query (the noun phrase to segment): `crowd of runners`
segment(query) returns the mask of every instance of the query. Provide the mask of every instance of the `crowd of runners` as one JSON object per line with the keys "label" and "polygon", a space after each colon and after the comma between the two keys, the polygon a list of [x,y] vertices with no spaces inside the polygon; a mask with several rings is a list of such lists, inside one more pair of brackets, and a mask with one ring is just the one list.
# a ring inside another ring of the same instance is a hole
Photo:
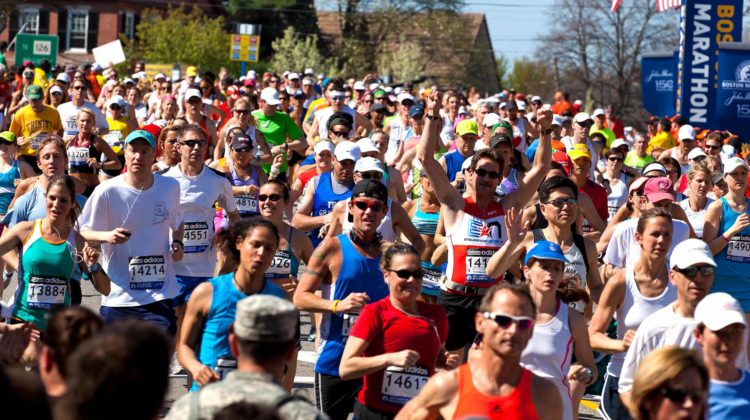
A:
{"label": "crowd of runners", "polygon": [[[55,419],[152,419],[161,412],[169,376],[185,371],[188,391],[165,413],[168,419],[260,418],[265,419],[577,419],[582,398],[595,401],[605,419],[750,419],[747,318],[750,313],[750,224],[748,164],[737,136],[690,126],[680,115],[624,124],[613,106],[572,102],[564,91],[547,98],[510,90],[484,95],[474,90],[383,83],[376,75],[343,81],[306,69],[236,76],[188,67],[180,80],[148,75],[142,62],[125,75],[94,65],[55,67],[26,63],[20,68],[0,67],[0,201],[3,286],[13,291],[11,300],[3,302],[0,347],[0,391],[3,413]],[[311,315],[310,338],[315,344],[314,402],[291,394],[301,344],[301,312]],[[89,282],[102,297],[98,314],[81,306],[81,282]]]}

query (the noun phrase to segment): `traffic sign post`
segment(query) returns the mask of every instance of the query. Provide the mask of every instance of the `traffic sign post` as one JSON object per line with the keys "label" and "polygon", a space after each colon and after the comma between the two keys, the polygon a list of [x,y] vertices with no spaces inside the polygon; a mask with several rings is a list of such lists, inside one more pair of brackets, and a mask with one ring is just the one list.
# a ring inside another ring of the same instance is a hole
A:
{"label": "traffic sign post", "polygon": [[57,65],[58,47],[58,35],[52,35],[18,34],[16,38],[15,59],[15,66],[21,66],[25,60],[31,61],[35,65],[39,65],[45,59],[49,61],[52,66]]}

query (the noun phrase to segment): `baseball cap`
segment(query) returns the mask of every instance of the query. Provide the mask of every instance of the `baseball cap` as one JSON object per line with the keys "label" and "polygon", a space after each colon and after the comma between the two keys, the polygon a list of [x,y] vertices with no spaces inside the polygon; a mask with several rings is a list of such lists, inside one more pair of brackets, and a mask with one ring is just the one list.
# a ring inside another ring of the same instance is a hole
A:
{"label": "baseball cap", "polygon": [[125,107],[127,103],[123,97],[119,95],[114,95],[110,97],[110,98],[107,102],[107,107],[108,109],[111,105],[115,104],[120,107],[123,108]]}
{"label": "baseball cap", "polygon": [[598,108],[594,110],[592,114],[592,117],[594,117],[602,115],[606,115],[604,110],[602,108]]}
{"label": "baseball cap", "polygon": [[242,299],[236,305],[236,312],[233,327],[234,333],[239,339],[255,342],[288,342],[294,339],[298,328],[299,318],[299,313],[295,306],[287,300],[271,295],[256,294]]}
{"label": "baseball cap", "polygon": [[78,66],[75,64],[70,64],[65,67],[65,72],[74,72],[78,70]]}
{"label": "baseball cap", "polygon": [[291,96],[295,98],[303,98],[306,96],[301,88],[297,88],[297,89],[292,92],[291,91]]}
{"label": "baseball cap", "polygon": [[460,106],[458,110],[458,114],[461,115],[471,115],[471,114],[467,109],[465,106]]}
{"label": "baseball cap", "polygon": [[154,76],[154,80],[166,80],[166,76],[162,73],[158,73]]}
{"label": "baseball cap", "polygon": [[135,82],[132,78],[128,77],[127,77],[123,79],[123,84],[135,84]]}
{"label": "baseball cap", "polygon": [[686,125],[681,126],[678,131],[678,139],[679,141],[686,140],[695,140],[696,134],[694,128],[690,125],[686,124]]}
{"label": "baseball cap", "polygon": [[747,327],[747,322],[742,308],[737,300],[729,294],[722,292],[718,292],[709,294],[702,299],[696,307],[694,314],[694,320],[705,325],[710,331],[718,331],[732,324],[738,323]]}
{"label": "baseball cap", "polygon": [[227,94],[234,99],[238,99],[240,96],[240,91],[238,87],[233,85],[227,88]]}
{"label": "baseball cap", "polygon": [[378,171],[376,172],[384,173],[382,166],[379,160],[375,158],[371,157],[363,157],[356,162],[354,169],[355,173],[359,172]]}
{"label": "baseball cap", "polygon": [[364,138],[359,140],[356,144],[357,144],[359,148],[361,153],[375,152],[379,152],[379,150],[375,143],[369,138]]}
{"label": "baseball cap", "polygon": [[352,116],[346,112],[341,111],[332,114],[329,118],[326,124],[327,130],[332,130],[333,127],[337,125],[343,125],[351,129],[354,124],[354,120]]}
{"label": "baseball cap", "polygon": [[497,135],[493,135],[490,139],[490,146],[491,148],[495,148],[496,146],[504,143],[509,145],[513,147],[512,140],[509,136],[502,134],[495,134]]}
{"label": "baseball cap", "polygon": [[574,122],[580,124],[587,122],[593,122],[593,120],[591,116],[587,113],[583,112],[579,112],[574,116],[573,121]]}
{"label": "baseball cap", "polygon": [[186,76],[190,77],[194,77],[197,76],[197,70],[195,66],[188,66],[186,70]]}
{"label": "baseball cap", "polygon": [[560,261],[564,263],[569,263],[559,245],[553,242],[547,241],[538,241],[527,252],[524,261],[524,265],[528,265],[529,261],[533,258],[543,260],[553,260]]}
{"label": "baseball cap", "polygon": [[324,151],[328,151],[332,154],[334,153],[335,147],[333,143],[329,141],[323,140],[316,143],[313,149],[315,155],[318,155]]}
{"label": "baseball cap", "polygon": [[575,144],[567,153],[571,160],[575,161],[577,159],[584,157],[588,158],[590,161],[592,156],[586,144]]}
{"label": "baseball cap", "polygon": [[68,74],[63,72],[57,75],[56,80],[62,82],[66,84],[70,84],[71,80],[69,75]]}
{"label": "baseball cap", "polygon": [[387,96],[387,93],[383,90],[379,89],[374,91],[373,96],[375,98],[381,98]]}
{"label": "baseball cap", "polygon": [[641,176],[632,181],[631,185],[630,185],[628,190],[629,194],[632,194],[642,188],[643,186],[650,178],[644,177],[646,176]]}
{"label": "baseball cap", "polygon": [[500,123],[501,119],[499,115],[495,113],[489,113],[484,116],[483,122],[483,126],[488,127],[492,127],[497,124]]}
{"label": "baseball cap", "polygon": [[663,200],[668,200],[673,201],[674,199],[671,188],[672,184],[668,177],[657,177],[655,178],[651,178],[646,181],[644,188],[644,197],[645,195],[652,204]]}
{"label": "baseball cap", "polygon": [[353,86],[354,91],[355,90],[362,91],[366,90],[366,86],[365,86],[364,82],[360,81],[356,81]]}
{"label": "baseball cap", "polygon": [[313,85],[315,84],[313,80],[311,78],[307,77],[306,77],[302,79],[302,85]]}
{"label": "baseball cap", "polygon": [[334,154],[335,158],[340,162],[346,160],[351,160],[355,162],[361,158],[361,153],[359,148],[356,143],[349,141],[342,141],[335,147]]}
{"label": "baseball cap", "polygon": [[50,89],[50,94],[58,93],[62,94],[63,93],[63,89],[59,86],[55,85]]}
{"label": "baseball cap", "polygon": [[247,135],[241,134],[234,137],[231,143],[231,147],[233,150],[246,148],[245,149],[252,148],[252,141]]}
{"label": "baseball cap", "polygon": [[356,198],[365,197],[377,199],[385,203],[387,200],[388,193],[385,185],[379,181],[372,179],[364,179],[355,184],[352,193],[352,199]]}
{"label": "baseball cap", "polygon": [[375,112],[386,109],[385,105],[384,105],[380,103],[375,103],[371,106],[370,110],[371,112],[375,111]]}
{"label": "baseball cap", "polygon": [[33,85],[28,86],[26,90],[26,95],[28,99],[33,100],[38,100],[43,98],[43,92],[41,87],[37,85],[31,84]]}
{"label": "baseball cap", "polygon": [[410,117],[416,119],[420,118],[424,116],[424,108],[420,105],[414,105],[410,107],[408,112]]}
{"label": "baseball cap", "polygon": [[534,96],[531,98],[531,102],[538,102],[542,103],[543,101],[541,97],[539,96]]}
{"label": "baseball cap", "polygon": [[267,87],[262,90],[261,94],[260,99],[264,101],[269,105],[278,105],[282,102],[279,99],[279,95],[277,90],[271,87]]}
{"label": "baseball cap", "polygon": [[707,243],[702,240],[694,238],[690,238],[678,243],[674,248],[670,257],[670,268],[684,269],[696,264],[703,263],[716,267],[717,265],[714,260],[713,255]]}
{"label": "baseball cap", "polygon": [[657,162],[652,162],[644,167],[642,172],[643,176],[650,172],[654,171],[658,171],[662,173],[664,175],[666,175],[667,171],[665,167],[661,164]]}
{"label": "baseball cap", "polygon": [[0,132],[0,141],[10,143],[15,143],[16,141],[16,136],[13,132],[9,131],[3,131],[5,132]]}
{"label": "baseball cap", "polygon": [[123,144],[126,145],[133,141],[139,140],[143,140],[147,141],[152,148],[156,149],[156,140],[154,136],[149,132],[145,130],[135,130],[128,135],[125,139]]}
{"label": "baseball cap", "polygon": [[526,104],[524,101],[520,100],[519,100],[517,101],[516,102],[517,108],[521,111],[525,111],[526,109]]}
{"label": "baseball cap", "polygon": [[732,172],[739,167],[743,167],[748,169],[748,165],[742,158],[738,157],[731,157],[724,162],[724,176]]}
{"label": "baseball cap", "polygon": [[304,73],[306,75],[314,75],[315,73],[313,69],[311,68],[305,68]]}
{"label": "baseball cap", "polygon": [[397,102],[400,103],[401,103],[406,100],[409,100],[413,102],[416,102],[415,97],[410,94],[405,92],[401,92],[403,93],[398,94],[397,98]]}
{"label": "baseball cap", "polygon": [[688,160],[693,160],[702,156],[704,157],[707,156],[703,149],[699,147],[693,147],[687,156]]}
{"label": "baseball cap", "polygon": [[552,125],[562,126],[563,122],[563,117],[560,115],[554,114],[553,117]]}
{"label": "baseball cap", "polygon": [[300,78],[299,74],[297,73],[289,73],[287,77],[290,80],[299,80]]}
{"label": "baseball cap", "polygon": [[622,146],[627,146],[629,149],[629,144],[623,139],[615,139],[617,140],[613,141],[610,147],[610,149],[614,149],[618,148]]}
{"label": "baseball cap", "polygon": [[467,134],[471,134],[478,135],[478,127],[475,121],[466,119],[459,122],[456,127],[456,132],[459,136],[463,136]]}
{"label": "baseball cap", "polygon": [[197,98],[201,99],[202,97],[200,91],[196,89],[188,89],[185,94],[185,100],[188,101],[193,98]]}

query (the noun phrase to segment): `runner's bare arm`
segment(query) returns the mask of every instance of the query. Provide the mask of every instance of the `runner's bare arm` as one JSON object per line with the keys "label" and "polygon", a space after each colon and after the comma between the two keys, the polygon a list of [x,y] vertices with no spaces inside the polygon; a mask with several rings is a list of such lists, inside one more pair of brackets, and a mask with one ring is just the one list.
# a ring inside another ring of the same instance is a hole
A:
{"label": "runner's bare arm", "polygon": [[591,346],[595,351],[612,354],[613,353],[623,352],[627,350],[627,345],[623,341],[610,338],[606,335],[606,331],[611,321],[616,310],[622,303],[625,293],[625,273],[621,271],[615,274],[607,283],[605,286],[595,310],[588,329]]}
{"label": "runner's bare arm", "polygon": [[19,222],[8,230],[7,235],[5,232],[0,239],[0,255],[4,255],[10,251],[17,249],[19,245],[21,245],[31,233],[34,226],[34,221],[26,221],[24,222]]}
{"label": "runner's bare arm", "polygon": [[405,236],[414,247],[420,255],[423,253],[426,245],[424,241],[409,217],[407,213],[401,205],[395,202],[393,202],[391,206],[391,214],[393,218],[393,222],[401,233]]}
{"label": "runner's bare arm", "polygon": [[563,407],[561,398],[559,392],[553,383],[532,373],[531,386],[532,401],[536,409],[537,414],[540,420],[558,420],[563,418]]}
{"label": "runner's bare arm", "polygon": [[178,337],[177,349],[177,358],[181,365],[193,375],[194,380],[203,385],[208,382],[219,379],[218,374],[200,362],[197,358],[196,351],[202,331],[203,324],[208,315],[211,303],[213,292],[213,288],[211,282],[204,282],[197,286],[189,299]]}
{"label": "runner's bare arm", "polygon": [[304,191],[302,200],[298,206],[297,210],[292,219],[292,226],[303,231],[311,231],[320,227],[329,221],[331,216],[329,214],[316,216],[311,216],[310,214],[313,210],[315,185],[315,181],[311,179],[308,183]]}
{"label": "runner's bare arm", "polygon": [[305,310],[315,312],[332,312],[332,308],[333,302],[316,295],[315,292],[319,290],[325,279],[329,274],[329,255],[334,254],[338,255],[339,241],[335,238],[326,238],[314,251],[297,287],[293,299],[293,303],[301,310]]}
{"label": "runner's bare arm", "polygon": [[434,375],[427,383],[417,396],[408,402],[400,411],[395,418],[395,420],[429,420],[441,418],[452,418],[454,413],[448,413],[445,410],[457,396],[458,388],[458,370],[442,371]]}
{"label": "runner's bare arm", "polygon": [[336,236],[342,233],[343,228],[342,223],[343,217],[347,216],[346,208],[345,205],[349,202],[345,200],[346,201],[340,201],[334,205],[334,208],[330,214],[330,223],[327,229],[326,236],[327,238],[331,238]]}

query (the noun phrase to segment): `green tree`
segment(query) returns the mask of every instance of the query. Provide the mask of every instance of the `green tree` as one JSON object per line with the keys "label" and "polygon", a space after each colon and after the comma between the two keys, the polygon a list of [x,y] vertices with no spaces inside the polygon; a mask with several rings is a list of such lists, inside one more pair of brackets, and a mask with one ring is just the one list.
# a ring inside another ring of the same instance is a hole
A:
{"label": "green tree", "polygon": [[418,45],[406,43],[402,43],[392,54],[381,54],[377,56],[377,66],[379,74],[385,74],[393,77],[394,81],[402,82],[416,79],[424,75],[425,67],[425,61],[422,55],[422,49]]}
{"label": "green tree", "polygon": [[280,73],[286,70],[298,70],[308,68],[312,68],[316,71],[321,71],[329,73],[335,70],[335,63],[332,59],[324,57],[318,48],[318,40],[317,35],[297,35],[293,27],[288,27],[284,32],[283,36],[273,41],[272,44],[273,55],[269,67],[272,70]]}
{"label": "green tree", "polygon": [[500,53],[495,58],[496,65],[499,81],[500,88],[504,88],[508,82],[508,78],[510,74],[510,62],[508,58],[504,54]]}
{"label": "green tree", "polygon": [[260,9],[285,9],[294,6],[297,2],[297,0],[228,0],[227,5],[227,10],[232,14],[240,13],[245,10]]}
{"label": "green tree", "polygon": [[549,68],[544,62],[537,60],[533,60],[526,57],[523,57],[518,59],[514,60],[512,71],[508,78],[509,87],[514,88],[517,92],[530,93],[546,97],[554,88]]}

